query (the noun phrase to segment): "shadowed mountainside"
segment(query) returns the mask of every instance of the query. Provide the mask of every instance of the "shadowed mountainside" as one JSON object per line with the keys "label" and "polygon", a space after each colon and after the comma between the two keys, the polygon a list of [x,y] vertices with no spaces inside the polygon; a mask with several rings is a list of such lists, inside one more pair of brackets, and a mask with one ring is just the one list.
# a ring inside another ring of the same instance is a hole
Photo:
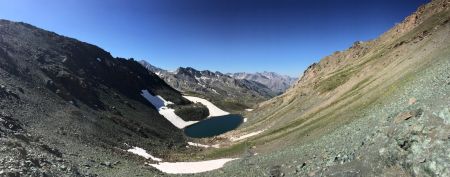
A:
{"label": "shadowed mountainside", "polygon": [[[153,154],[163,156],[173,151],[185,149],[186,144],[183,133],[163,117],[158,112],[141,94],[142,89],[156,95],[160,95],[167,100],[175,103],[174,107],[188,107],[193,104],[181,96],[179,92],[172,88],[157,76],[132,59],[114,58],[107,52],[96,46],[58,35],[27,24],[0,20],[0,114],[0,121],[5,127],[0,127],[1,138],[0,143],[8,149],[1,149],[0,162],[2,173],[13,175],[18,172],[10,169],[26,170],[22,175],[41,174],[60,176],[76,176],[89,173],[99,173],[106,176],[114,174],[114,170],[105,171],[99,163],[119,161],[124,168],[123,173],[139,174],[140,169],[135,169],[137,160],[123,151],[135,145],[149,150]],[[17,163],[4,163],[8,157],[20,162],[34,161],[28,166]],[[40,149],[50,155],[39,159],[38,154]],[[73,164],[86,164],[93,168],[87,169]],[[15,154],[13,149],[18,149],[24,153]],[[31,167],[36,170],[30,172]]]}

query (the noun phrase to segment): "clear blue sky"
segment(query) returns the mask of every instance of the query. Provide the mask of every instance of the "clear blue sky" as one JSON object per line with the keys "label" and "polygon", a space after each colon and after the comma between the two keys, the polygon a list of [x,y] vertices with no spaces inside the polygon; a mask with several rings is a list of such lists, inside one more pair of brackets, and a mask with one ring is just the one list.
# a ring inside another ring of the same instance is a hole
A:
{"label": "clear blue sky", "polygon": [[16,21],[22,21],[67,36],[97,45],[116,56],[128,58],[144,59],[159,67],[172,70],[180,66],[190,66],[194,68],[225,72],[254,72],[268,70],[297,77],[310,64],[335,51],[348,48],[354,41],[373,39],[399,22],[427,1],[421,0],[260,0],[101,0],[0,0],[0,18]]}

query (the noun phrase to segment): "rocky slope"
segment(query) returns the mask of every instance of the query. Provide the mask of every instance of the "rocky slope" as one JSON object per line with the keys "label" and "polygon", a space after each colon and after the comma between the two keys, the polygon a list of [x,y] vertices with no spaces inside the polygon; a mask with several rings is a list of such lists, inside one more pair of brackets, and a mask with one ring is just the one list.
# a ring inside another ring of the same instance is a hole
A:
{"label": "rocky slope", "polygon": [[122,176],[134,175],[150,170],[138,167],[142,159],[123,151],[137,145],[148,150],[153,154],[163,157],[173,151],[184,151],[186,144],[183,133],[163,117],[158,112],[142,95],[142,89],[156,95],[160,95],[177,106],[186,107],[193,104],[155,75],[143,67],[136,61],[113,57],[107,52],[95,46],[40,29],[27,24],[0,20],[0,152],[0,176],[76,176],[89,175],[112,176],[112,174]]}
{"label": "rocky slope", "polygon": [[239,130],[222,137],[237,136],[263,130],[264,132],[248,139],[218,150],[213,150],[203,153],[206,157],[225,156],[240,156],[242,160],[232,162],[222,170],[201,175],[205,176],[382,176],[450,176],[450,152],[450,111],[450,25],[450,0],[435,0],[418,8],[417,11],[376,39],[364,42],[355,42],[348,50],[336,52],[309,67],[298,81],[285,93],[260,105],[257,109],[247,114],[248,122]]}
{"label": "rocky slope", "polygon": [[227,74],[237,79],[244,79],[257,82],[262,84],[266,86],[274,92],[278,94],[281,94],[285,92],[298,78],[282,75],[273,72],[269,72],[265,71],[266,72],[258,73],[260,72],[254,73],[247,73],[243,72],[237,73],[231,73]]}
{"label": "rocky slope", "polygon": [[274,97],[277,94],[259,82],[243,79],[236,79],[227,75],[217,72],[212,72],[207,70],[203,71],[199,71],[193,68],[187,67],[188,68],[179,67],[175,72],[170,72],[156,67],[144,61],[140,61],[141,64],[151,71],[158,75],[174,88],[189,95],[193,95],[203,97],[220,107],[228,111],[233,112],[243,111],[246,108],[252,107],[256,104]]}

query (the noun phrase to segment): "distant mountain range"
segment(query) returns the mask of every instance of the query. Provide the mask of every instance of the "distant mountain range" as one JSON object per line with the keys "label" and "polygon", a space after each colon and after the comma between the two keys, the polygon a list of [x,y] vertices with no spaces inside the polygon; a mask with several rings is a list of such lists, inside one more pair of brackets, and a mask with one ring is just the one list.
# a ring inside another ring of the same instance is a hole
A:
{"label": "distant mountain range", "polygon": [[224,74],[220,72],[204,71],[200,71],[190,67],[185,68],[181,67],[172,72],[156,67],[147,62],[142,60],[140,63],[149,70],[159,76],[174,88],[186,94],[196,95],[204,97],[218,105],[229,111],[238,111],[253,106],[258,103],[269,99],[279,94],[288,88],[294,79],[294,78],[279,75],[275,73],[268,72],[252,74],[244,73],[228,74]]}
{"label": "distant mountain range", "polygon": [[257,82],[263,84],[274,92],[280,94],[285,92],[298,78],[296,78],[284,75],[281,75],[274,72],[270,72],[264,71],[265,72],[249,73],[242,72],[236,73],[229,73],[227,74],[237,79],[244,79]]}

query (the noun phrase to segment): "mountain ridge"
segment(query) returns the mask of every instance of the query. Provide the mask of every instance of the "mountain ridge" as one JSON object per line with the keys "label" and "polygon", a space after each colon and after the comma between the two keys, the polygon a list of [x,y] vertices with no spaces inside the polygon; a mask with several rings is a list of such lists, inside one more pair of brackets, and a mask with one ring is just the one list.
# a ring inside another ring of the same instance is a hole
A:
{"label": "mountain ridge", "polygon": [[[135,146],[150,150],[152,154],[165,154],[168,159],[173,151],[189,151],[183,132],[164,118],[148,100],[142,96],[144,91],[161,96],[172,103],[175,108],[195,105],[157,76],[132,59],[115,58],[99,47],[32,26],[28,24],[4,20],[0,21],[0,143],[5,148],[0,149],[0,175],[51,176],[90,176],[97,173],[107,176],[115,174],[116,170],[104,171],[104,167],[111,169],[114,161],[122,162],[123,167],[120,173],[136,174],[142,172],[134,156],[130,156],[126,150]],[[86,168],[78,164],[87,164],[90,168]],[[5,159],[11,159],[14,163],[5,162]]]}
{"label": "mountain ridge", "polygon": [[264,72],[248,73],[244,72],[230,73],[226,73],[229,75],[235,78],[239,79],[243,79],[255,81],[265,85],[269,88],[276,93],[281,94],[285,92],[298,78],[293,77],[285,75],[281,75],[274,72],[262,71]]}
{"label": "mountain ridge", "polygon": [[143,60],[140,63],[163,79],[174,88],[186,94],[192,94],[204,97],[211,101],[220,107],[232,112],[238,112],[251,107],[260,102],[271,98],[277,94],[275,93],[263,84],[253,81],[242,79],[236,79],[226,74],[216,71],[215,72],[207,70],[200,71],[190,67],[180,67],[173,72],[158,68]]}

